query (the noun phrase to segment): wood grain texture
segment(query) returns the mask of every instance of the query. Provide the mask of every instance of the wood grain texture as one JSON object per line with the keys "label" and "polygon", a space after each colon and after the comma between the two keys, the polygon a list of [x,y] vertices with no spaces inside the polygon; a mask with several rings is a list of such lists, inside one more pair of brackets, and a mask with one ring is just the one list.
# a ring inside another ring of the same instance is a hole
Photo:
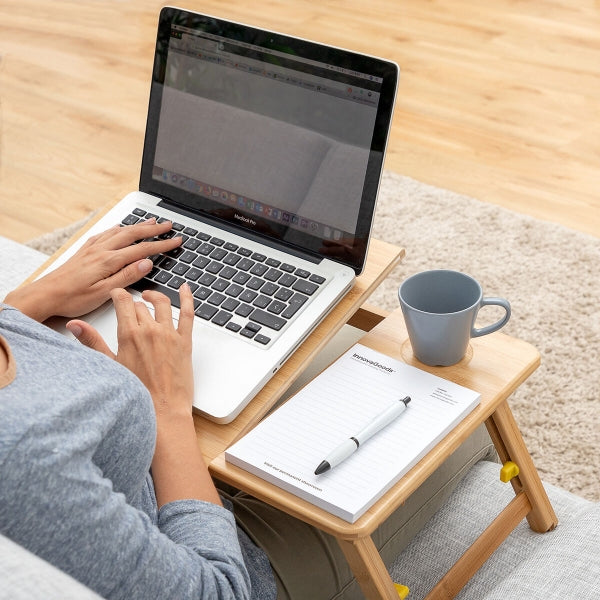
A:
{"label": "wood grain texture", "polygon": [[[317,3],[306,0],[261,0],[251,3],[240,0],[189,0],[183,4],[189,8],[393,59],[402,67],[399,94],[385,168],[415,179],[596,235],[600,234],[600,196],[598,192],[600,149],[600,3],[596,0],[545,0],[481,2],[474,0],[369,0],[328,0]],[[0,234],[21,242],[80,219],[137,186],[143,139],[157,14],[163,2],[155,0],[0,0]]]}

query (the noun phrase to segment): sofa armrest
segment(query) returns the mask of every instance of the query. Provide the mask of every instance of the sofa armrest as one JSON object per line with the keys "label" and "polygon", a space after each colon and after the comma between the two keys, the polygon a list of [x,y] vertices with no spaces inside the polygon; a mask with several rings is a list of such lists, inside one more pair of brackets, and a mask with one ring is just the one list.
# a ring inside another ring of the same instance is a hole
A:
{"label": "sofa armrest", "polygon": [[0,580],[2,584],[0,588],[0,598],[15,600],[101,600],[98,595],[69,576],[42,559],[0,534]]}
{"label": "sofa armrest", "polygon": [[2,268],[0,272],[0,301],[2,301],[8,293],[17,287],[26,279],[48,259],[47,255],[9,239],[0,236],[0,255],[2,258]]}

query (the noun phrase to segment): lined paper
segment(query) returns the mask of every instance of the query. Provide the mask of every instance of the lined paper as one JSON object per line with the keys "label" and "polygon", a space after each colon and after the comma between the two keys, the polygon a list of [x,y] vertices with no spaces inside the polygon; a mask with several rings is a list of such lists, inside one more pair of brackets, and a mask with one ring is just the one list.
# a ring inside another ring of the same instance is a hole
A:
{"label": "lined paper", "polygon": [[[479,403],[478,393],[391,358],[357,343],[311,382],[225,452],[226,460],[350,522],[354,522]],[[407,409],[394,421],[365,442],[354,454],[339,465],[320,475],[313,475],[317,465],[340,443],[359,432],[367,423],[390,405],[407,395],[412,397]]]}

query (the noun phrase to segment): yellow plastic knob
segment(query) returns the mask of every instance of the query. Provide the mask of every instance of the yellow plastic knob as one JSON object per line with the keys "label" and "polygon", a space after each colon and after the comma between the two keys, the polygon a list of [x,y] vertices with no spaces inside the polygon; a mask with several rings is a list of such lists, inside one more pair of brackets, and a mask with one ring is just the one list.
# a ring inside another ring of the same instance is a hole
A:
{"label": "yellow plastic knob", "polygon": [[500,471],[500,480],[505,483],[510,481],[513,478],[519,475],[519,468],[517,464],[511,461],[507,461],[502,467]]}

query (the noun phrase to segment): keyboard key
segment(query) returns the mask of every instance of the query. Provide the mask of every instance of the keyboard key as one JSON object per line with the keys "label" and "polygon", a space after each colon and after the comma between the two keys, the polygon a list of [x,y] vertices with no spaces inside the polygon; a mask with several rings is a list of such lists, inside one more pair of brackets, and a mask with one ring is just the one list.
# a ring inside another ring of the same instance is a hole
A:
{"label": "keyboard key", "polygon": [[314,274],[309,277],[309,280],[320,285],[324,283],[326,280],[325,278],[316,274]]}
{"label": "keyboard key", "polygon": [[237,272],[237,270],[229,266],[226,266],[220,271],[219,276],[225,279],[231,279]]}
{"label": "keyboard key", "polygon": [[187,271],[186,276],[185,274],[186,278],[187,279],[191,281],[195,281],[202,275],[202,271],[201,270],[194,267],[192,267]]}
{"label": "keyboard key", "polygon": [[208,320],[212,319],[218,311],[218,308],[205,303],[196,309],[195,314],[201,318]]}
{"label": "keyboard key", "polygon": [[286,320],[280,317],[267,312],[257,308],[249,315],[250,320],[278,331],[286,324]]}
{"label": "keyboard key", "polygon": [[214,260],[220,261],[221,260],[227,255],[227,251],[222,248],[217,248],[211,252],[210,257]]}
{"label": "keyboard key", "polygon": [[166,271],[162,270],[158,272],[158,273],[154,278],[154,280],[158,282],[163,284],[167,283],[172,276],[171,274]]}
{"label": "keyboard key", "polygon": [[252,259],[258,262],[262,262],[266,260],[266,256],[263,254],[256,252],[251,255]]}
{"label": "keyboard key", "polygon": [[242,256],[247,257],[252,255],[252,251],[246,248],[242,247],[241,247],[236,251]]}
{"label": "keyboard key", "polygon": [[131,287],[141,292],[147,290],[154,290],[162,293],[169,297],[172,305],[178,308],[180,307],[180,303],[179,294],[177,290],[168,287],[160,284],[155,281],[150,281],[143,279],[133,283]]}
{"label": "keyboard key", "polygon": [[278,291],[279,287],[273,283],[269,282],[266,282],[261,288],[260,290],[262,294],[266,295],[271,296],[277,291]]}
{"label": "keyboard key", "polygon": [[233,266],[237,264],[241,259],[240,255],[233,253],[229,253],[223,260],[224,263],[228,265]]}
{"label": "keyboard key", "polygon": [[140,219],[134,215],[130,214],[123,219],[121,223],[124,225],[132,225],[138,222]]}
{"label": "keyboard key", "polygon": [[172,258],[177,258],[182,254],[183,254],[185,250],[180,246],[178,246],[178,247],[171,250],[166,253],[166,255]]}
{"label": "keyboard key", "polygon": [[249,329],[245,327],[240,331],[240,335],[250,339],[254,337],[256,334],[256,332]]}
{"label": "keyboard key", "polygon": [[225,266],[221,263],[216,261],[212,261],[209,265],[206,266],[205,270],[210,273],[215,274],[219,273],[219,271]]}
{"label": "keyboard key", "polygon": [[258,334],[254,336],[254,341],[264,345],[268,344],[271,340],[272,339],[262,334]]}
{"label": "keyboard key", "polygon": [[275,314],[279,314],[287,307],[286,303],[279,301],[275,300],[271,302],[267,308],[267,311],[272,313]]}
{"label": "keyboard key", "polygon": [[280,300],[286,303],[293,294],[293,291],[288,288],[280,288],[273,297],[277,299],[278,300]]}
{"label": "keyboard key", "polygon": [[310,276],[310,272],[299,268],[295,270],[294,274],[299,277],[303,278],[307,278]]}
{"label": "keyboard key", "polygon": [[295,267],[293,265],[286,263],[285,263],[280,266],[280,269],[288,273],[292,273],[295,271]]}
{"label": "keyboard key", "polygon": [[230,312],[234,312],[239,305],[241,305],[239,301],[233,298],[228,298],[221,304],[221,308]]}
{"label": "keyboard key", "polygon": [[205,233],[206,232],[198,232],[196,236],[199,240],[206,241],[210,240],[211,236],[210,235]]}
{"label": "keyboard key", "polygon": [[217,279],[216,276],[209,273],[204,273],[197,282],[202,285],[207,287],[211,286],[213,282]]}
{"label": "keyboard key", "polygon": [[173,267],[172,272],[177,275],[184,275],[190,268],[190,266],[182,262],[179,262]]}
{"label": "keyboard key", "polygon": [[243,271],[247,271],[256,264],[253,261],[249,259],[245,258],[241,260],[240,260],[237,265],[236,264],[237,268]]}
{"label": "keyboard key", "polygon": [[258,308],[265,308],[271,303],[271,299],[267,296],[259,295],[254,301],[252,305]]}
{"label": "keyboard key", "polygon": [[174,259],[167,256],[165,256],[165,257],[159,264],[160,267],[164,270],[170,270],[177,264],[177,260]]}
{"label": "keyboard key", "polygon": [[250,269],[250,273],[257,276],[262,276],[268,269],[267,265],[261,264],[256,264]]}
{"label": "keyboard key", "polygon": [[315,284],[309,281],[299,279],[292,287],[293,290],[307,295],[311,295],[318,289],[318,285]]}
{"label": "keyboard key", "polygon": [[196,291],[195,290],[193,295],[197,298],[201,300],[206,300],[213,292],[213,291],[206,287],[201,286],[203,287],[199,287]]}
{"label": "keyboard key", "polygon": [[257,293],[251,290],[244,290],[238,297],[239,300],[244,302],[251,303],[255,300],[254,299],[259,295]]}
{"label": "keyboard key", "polygon": [[294,276],[287,273],[286,273],[278,280],[278,284],[281,286],[288,287],[292,286],[297,280],[298,279]]}
{"label": "keyboard key", "polygon": [[136,208],[133,209],[133,214],[139,217],[144,217],[146,214],[145,210],[136,207]]}
{"label": "keyboard key", "polygon": [[196,236],[198,232],[199,231],[195,229],[190,227],[185,227],[183,231],[183,233],[189,236]]}
{"label": "keyboard key", "polygon": [[192,262],[193,266],[203,269],[210,263],[210,259],[204,256],[199,256]]}
{"label": "keyboard key", "polygon": [[239,296],[244,290],[244,288],[239,285],[235,284],[232,284],[228,286],[229,287],[225,290],[225,294],[227,295],[235,298]]}
{"label": "keyboard key", "polygon": [[280,261],[272,258],[268,258],[264,263],[271,267],[280,267],[278,266],[282,263]]}
{"label": "keyboard key", "polygon": [[308,299],[308,297],[302,295],[297,293],[290,300],[287,309],[283,312],[281,316],[287,319],[289,319],[295,315],[297,311],[301,308]]}
{"label": "keyboard key", "polygon": [[197,256],[194,252],[187,250],[188,251],[183,251],[183,253],[179,256],[179,260],[188,264],[192,263],[196,258]]}
{"label": "keyboard key", "polygon": [[215,306],[219,306],[225,299],[224,295],[218,292],[213,292],[207,301],[211,304]]}
{"label": "keyboard key", "polygon": [[243,285],[250,279],[250,275],[244,272],[238,272],[232,279],[232,281],[238,284]]}
{"label": "keyboard key", "polygon": [[283,274],[282,271],[279,270],[275,268],[271,268],[265,273],[264,278],[268,281],[274,282],[278,280]]}
{"label": "keyboard key", "polygon": [[249,304],[245,304],[243,303],[235,310],[235,314],[242,317],[247,317],[253,310],[253,306],[252,308]]}
{"label": "keyboard key", "polygon": [[230,286],[228,285],[230,285],[228,281],[223,279],[217,279],[211,286],[212,289],[219,292],[222,292]]}
{"label": "keyboard key", "polygon": [[221,239],[216,237],[212,237],[210,241],[210,242],[216,246],[221,246],[224,244],[224,240]]}
{"label": "keyboard key", "polygon": [[265,282],[261,279],[257,277],[252,277],[246,284],[246,286],[250,289],[255,290],[259,290]]}
{"label": "keyboard key", "polygon": [[183,247],[188,250],[195,251],[201,244],[200,240],[193,238],[189,238],[188,240],[183,243]]}
{"label": "keyboard key", "polygon": [[238,332],[242,328],[241,325],[233,321],[229,321],[226,326],[226,329],[230,330],[234,332]]}
{"label": "keyboard key", "polygon": [[186,281],[182,278],[177,276],[173,276],[167,283],[168,287],[178,290],[181,285]]}
{"label": "keyboard key", "polygon": [[223,326],[230,320],[232,315],[228,312],[221,310],[211,319],[211,322],[217,325],[222,326]]}

